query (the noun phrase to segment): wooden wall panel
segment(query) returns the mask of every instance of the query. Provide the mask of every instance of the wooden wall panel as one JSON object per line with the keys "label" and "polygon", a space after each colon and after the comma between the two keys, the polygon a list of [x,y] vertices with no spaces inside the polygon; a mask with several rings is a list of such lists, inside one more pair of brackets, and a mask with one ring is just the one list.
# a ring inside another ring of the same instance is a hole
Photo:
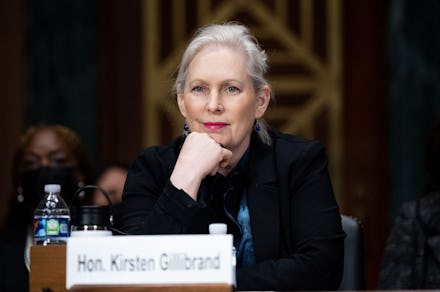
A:
{"label": "wooden wall panel", "polygon": [[18,0],[16,1],[1,1],[0,6],[0,107],[0,184],[1,188],[0,201],[0,226],[6,213],[7,201],[12,193],[11,170],[12,157],[18,141],[24,122],[23,104],[24,92],[24,62],[23,58],[24,52],[24,37],[23,33],[24,25],[24,0]]}
{"label": "wooden wall panel", "polygon": [[384,243],[387,235],[387,200],[389,196],[388,185],[388,115],[387,106],[388,102],[386,78],[387,71],[386,48],[386,2],[378,1],[345,1],[344,10],[344,60],[345,84],[344,89],[345,95],[344,128],[344,188],[345,200],[342,208],[349,214],[357,216],[363,223],[364,227],[367,289],[372,289],[376,287]]}
{"label": "wooden wall panel", "polygon": [[140,105],[141,101],[141,26],[140,1],[135,0],[124,3],[114,0],[103,0],[98,2],[98,62],[98,108],[99,150],[99,157],[103,162],[116,161],[131,163],[135,158],[142,146],[141,136],[142,130]]}

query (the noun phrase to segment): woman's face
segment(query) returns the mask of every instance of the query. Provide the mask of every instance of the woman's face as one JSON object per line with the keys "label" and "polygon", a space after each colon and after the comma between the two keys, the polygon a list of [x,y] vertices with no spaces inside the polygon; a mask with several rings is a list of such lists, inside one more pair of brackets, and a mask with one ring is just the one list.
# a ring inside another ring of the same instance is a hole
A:
{"label": "woman's face", "polygon": [[[120,203],[122,199],[122,195],[124,186],[127,175],[127,170],[119,167],[110,167],[101,174],[97,180],[96,184],[107,192],[113,205],[114,204]],[[98,192],[98,193],[94,194],[93,200],[95,205],[109,205],[104,195]]]}
{"label": "woman's face", "polygon": [[22,172],[44,167],[49,167],[53,168],[60,167],[75,167],[77,163],[74,157],[65,142],[64,143],[53,130],[47,129],[42,129],[33,136],[30,143],[25,149],[23,157],[20,166],[20,171]]}
{"label": "woman's face", "polygon": [[28,144],[25,148],[19,166],[19,183],[21,187],[21,193],[23,196],[20,201],[32,209],[33,209],[41,199],[43,195],[44,185],[50,183],[61,184],[61,194],[66,202],[70,202],[78,187],[78,181],[82,181],[83,175],[77,171],[77,162],[66,142],[57,135],[55,131],[49,128],[42,128],[35,133]]}
{"label": "woman's face", "polygon": [[216,141],[232,151],[244,153],[248,146],[255,119],[259,118],[264,114],[270,99],[270,92],[268,86],[256,93],[252,81],[247,72],[247,61],[243,53],[223,46],[207,46],[200,51],[189,64],[183,93],[177,95],[179,108],[189,127],[190,131],[206,133]]}

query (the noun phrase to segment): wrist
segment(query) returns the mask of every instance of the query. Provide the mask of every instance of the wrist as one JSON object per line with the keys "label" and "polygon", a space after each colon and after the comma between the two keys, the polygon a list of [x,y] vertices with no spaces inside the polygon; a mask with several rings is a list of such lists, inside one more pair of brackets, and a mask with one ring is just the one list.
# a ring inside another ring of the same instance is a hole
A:
{"label": "wrist", "polygon": [[195,177],[188,175],[181,175],[177,174],[179,173],[173,172],[170,177],[170,181],[175,188],[182,190],[185,192],[192,198],[196,201],[197,199],[198,190],[201,182],[201,180]]}

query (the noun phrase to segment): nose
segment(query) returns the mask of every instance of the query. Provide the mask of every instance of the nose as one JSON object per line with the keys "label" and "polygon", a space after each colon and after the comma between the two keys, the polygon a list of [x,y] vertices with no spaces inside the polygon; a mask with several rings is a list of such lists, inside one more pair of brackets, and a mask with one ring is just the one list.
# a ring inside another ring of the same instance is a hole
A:
{"label": "nose", "polygon": [[212,91],[210,95],[207,103],[207,107],[208,111],[213,112],[218,112],[222,111],[223,107],[221,103],[221,98],[218,92],[216,91]]}
{"label": "nose", "polygon": [[48,157],[41,157],[40,160],[40,166],[43,167],[49,167],[50,165],[50,161]]}

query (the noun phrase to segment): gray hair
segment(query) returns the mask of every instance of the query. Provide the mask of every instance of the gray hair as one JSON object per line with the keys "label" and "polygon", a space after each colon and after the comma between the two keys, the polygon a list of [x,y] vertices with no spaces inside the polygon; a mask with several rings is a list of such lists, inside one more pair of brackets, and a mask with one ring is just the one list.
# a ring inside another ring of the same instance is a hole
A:
{"label": "gray hair", "polygon": [[[235,50],[240,50],[246,55],[248,60],[247,64],[248,66],[247,71],[253,82],[254,91],[259,92],[265,86],[270,86],[265,78],[265,74],[268,68],[267,61],[267,56],[264,50],[262,50],[254,36],[250,32],[248,28],[241,24],[228,22],[224,24],[214,24],[203,27],[196,33],[184,52],[178,70],[174,86],[175,94],[183,93],[187,76],[188,66],[196,55],[205,47],[209,45],[216,45],[225,46]],[[259,129],[257,132],[262,141],[266,144],[271,145],[271,139],[267,129],[267,125],[263,118],[255,120],[255,127]],[[271,100],[275,100],[271,89],[270,94]]]}

